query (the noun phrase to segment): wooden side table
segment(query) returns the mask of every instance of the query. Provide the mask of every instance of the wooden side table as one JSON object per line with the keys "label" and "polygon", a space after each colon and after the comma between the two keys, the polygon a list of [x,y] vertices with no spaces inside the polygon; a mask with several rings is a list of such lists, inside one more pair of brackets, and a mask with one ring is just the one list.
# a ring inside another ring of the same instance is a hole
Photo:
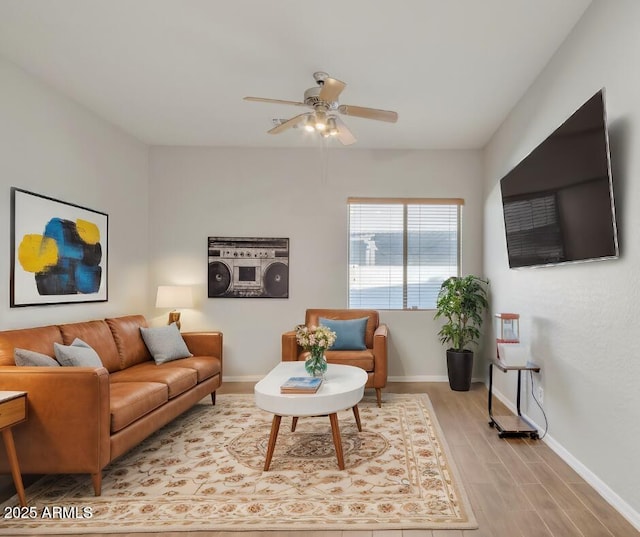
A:
{"label": "wooden side table", "polygon": [[27,503],[12,432],[11,428],[20,423],[26,421],[27,417],[26,392],[18,391],[0,391],[0,427],[14,483],[21,506],[26,507]]}

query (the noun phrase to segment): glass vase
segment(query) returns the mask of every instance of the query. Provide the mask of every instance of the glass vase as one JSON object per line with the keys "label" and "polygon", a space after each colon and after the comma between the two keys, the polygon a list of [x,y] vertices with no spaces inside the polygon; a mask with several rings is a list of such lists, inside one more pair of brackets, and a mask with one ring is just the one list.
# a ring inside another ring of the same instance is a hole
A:
{"label": "glass vase", "polygon": [[323,351],[311,351],[309,356],[305,362],[305,370],[310,376],[324,378],[324,375],[327,369],[327,362],[325,357]]}

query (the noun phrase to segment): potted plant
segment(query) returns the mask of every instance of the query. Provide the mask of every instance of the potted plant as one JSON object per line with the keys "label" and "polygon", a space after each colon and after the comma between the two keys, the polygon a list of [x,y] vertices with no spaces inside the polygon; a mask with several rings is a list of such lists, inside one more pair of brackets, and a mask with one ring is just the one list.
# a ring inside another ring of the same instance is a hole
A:
{"label": "potted plant", "polygon": [[490,282],[473,275],[462,277],[450,277],[442,283],[437,299],[435,319],[443,317],[447,320],[438,333],[442,343],[452,345],[447,351],[447,368],[451,390],[466,391],[470,389],[473,366],[473,351],[467,347],[477,343],[480,337],[480,331],[483,321],[483,314],[488,305],[486,285]]}

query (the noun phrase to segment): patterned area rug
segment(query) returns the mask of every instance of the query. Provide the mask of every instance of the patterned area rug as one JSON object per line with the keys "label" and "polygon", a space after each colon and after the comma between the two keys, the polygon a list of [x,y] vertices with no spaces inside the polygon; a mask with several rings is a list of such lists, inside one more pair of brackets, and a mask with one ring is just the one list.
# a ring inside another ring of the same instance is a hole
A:
{"label": "patterned area rug", "polygon": [[363,431],[358,433],[351,410],[338,413],[346,467],[344,471],[338,470],[328,417],[300,418],[295,432],[290,432],[290,419],[283,419],[269,472],[262,472],[272,415],[255,408],[252,395],[218,395],[216,406],[202,402],[104,469],[102,497],[94,497],[89,476],[46,476],[28,489],[27,496],[31,510],[17,519],[7,518],[8,506],[16,505],[15,497],[2,506],[4,515],[0,532],[19,534],[96,533],[181,531],[268,530],[349,530],[477,528],[476,523],[427,396],[387,394],[381,409],[376,406],[375,399],[366,397],[359,405]]}

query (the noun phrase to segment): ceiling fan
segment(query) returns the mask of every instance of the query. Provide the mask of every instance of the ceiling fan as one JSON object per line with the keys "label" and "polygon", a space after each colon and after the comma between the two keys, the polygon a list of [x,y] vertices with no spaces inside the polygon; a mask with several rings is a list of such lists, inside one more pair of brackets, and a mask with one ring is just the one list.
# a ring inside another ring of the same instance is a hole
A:
{"label": "ceiling fan", "polygon": [[343,82],[333,78],[324,72],[315,72],[313,76],[318,86],[307,89],[304,93],[304,102],[254,97],[243,97],[247,101],[263,102],[307,107],[312,108],[313,112],[305,112],[287,120],[281,122],[267,132],[271,134],[278,134],[288,129],[303,124],[306,131],[321,133],[319,134],[326,138],[335,136],[343,145],[350,145],[356,142],[356,138],[337,114],[395,123],[398,118],[397,112],[350,105],[340,104],[338,98],[347,85]]}

